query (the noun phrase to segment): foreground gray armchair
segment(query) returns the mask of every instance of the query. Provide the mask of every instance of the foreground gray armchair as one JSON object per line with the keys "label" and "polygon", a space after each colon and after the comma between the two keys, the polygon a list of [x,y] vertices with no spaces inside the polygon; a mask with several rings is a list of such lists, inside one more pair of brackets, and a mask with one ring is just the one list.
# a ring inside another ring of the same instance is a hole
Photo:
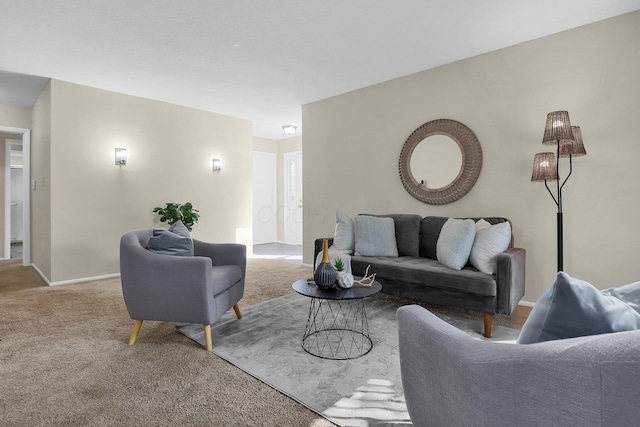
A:
{"label": "foreground gray armchair", "polygon": [[637,426],[640,422],[640,330],[558,340],[526,345],[488,342],[475,339],[447,323],[420,306],[402,306],[398,311],[400,364],[406,403],[414,426],[555,426]]}
{"label": "foreground gray armchair", "polygon": [[134,344],[143,321],[147,320],[203,324],[207,351],[212,350],[211,325],[233,306],[237,319],[242,318],[237,303],[243,297],[246,268],[246,246],[239,244],[215,244],[202,242],[194,239],[194,257],[163,255],[146,250],[149,241],[153,233],[153,229],[141,229],[128,232],[122,236],[120,244],[120,265],[122,286],[125,303],[130,316],[135,322],[129,341],[130,346]]}

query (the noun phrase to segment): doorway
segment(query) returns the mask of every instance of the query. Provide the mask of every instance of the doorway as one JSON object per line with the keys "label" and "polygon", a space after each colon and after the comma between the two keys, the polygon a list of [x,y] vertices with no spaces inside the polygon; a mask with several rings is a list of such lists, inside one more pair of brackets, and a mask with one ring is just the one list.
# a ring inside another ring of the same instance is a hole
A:
{"label": "doorway", "polygon": [[302,245],[303,208],[302,201],[302,151],[284,152],[283,159],[284,166],[283,175],[283,199],[284,241],[286,243],[297,245]]}
{"label": "doorway", "polygon": [[277,155],[273,153],[253,151],[253,244],[258,245],[277,241]]}
{"label": "doorway", "polygon": [[[16,139],[5,139],[5,159],[4,166],[5,170],[4,201],[4,230],[3,259],[11,259],[11,247],[12,240],[16,242],[22,241],[21,255],[24,267],[31,265],[31,252],[30,237],[31,233],[30,220],[30,130],[26,129],[0,126],[0,133],[15,135]],[[21,156],[21,164],[18,159]]]}

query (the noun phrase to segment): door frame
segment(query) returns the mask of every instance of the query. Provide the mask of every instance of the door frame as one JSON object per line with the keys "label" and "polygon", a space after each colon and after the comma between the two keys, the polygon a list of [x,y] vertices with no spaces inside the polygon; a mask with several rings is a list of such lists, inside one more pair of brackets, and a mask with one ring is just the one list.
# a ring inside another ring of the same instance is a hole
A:
{"label": "door frame", "polygon": [[[5,133],[21,135],[22,139],[23,157],[23,166],[22,170],[23,176],[23,266],[27,266],[31,265],[31,240],[30,207],[30,152],[31,138],[29,129],[3,126],[0,126],[0,133]],[[5,206],[4,227],[5,236],[4,247],[4,259],[10,259],[11,223],[10,218],[11,214],[10,209],[10,192],[11,194],[10,181],[11,142],[6,140],[5,147],[5,174],[4,197]]]}

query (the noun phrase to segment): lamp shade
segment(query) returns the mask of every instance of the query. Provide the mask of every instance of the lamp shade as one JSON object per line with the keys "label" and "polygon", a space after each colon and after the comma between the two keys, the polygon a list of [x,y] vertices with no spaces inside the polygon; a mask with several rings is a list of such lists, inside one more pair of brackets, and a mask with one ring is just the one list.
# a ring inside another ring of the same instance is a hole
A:
{"label": "lamp shade", "polygon": [[555,145],[560,140],[566,140],[573,141],[574,137],[571,126],[568,111],[555,111],[547,114],[545,129],[542,143],[545,145]]}
{"label": "lamp shade", "polygon": [[560,147],[560,151],[559,158],[565,158],[570,156],[577,157],[586,155],[586,150],[583,143],[581,128],[578,126],[572,126],[572,130],[574,137],[574,141],[567,140],[561,141]]}
{"label": "lamp shade", "polygon": [[531,182],[546,181],[554,181],[558,179],[557,172],[557,164],[555,154],[551,152],[535,153]]}

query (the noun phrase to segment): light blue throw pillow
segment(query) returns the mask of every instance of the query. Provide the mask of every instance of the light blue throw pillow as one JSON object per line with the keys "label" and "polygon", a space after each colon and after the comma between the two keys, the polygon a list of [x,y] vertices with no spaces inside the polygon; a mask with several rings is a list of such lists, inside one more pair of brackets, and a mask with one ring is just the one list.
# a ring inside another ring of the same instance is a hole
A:
{"label": "light blue throw pillow", "polygon": [[637,312],[640,313],[640,282],[635,282],[633,283],[615,288],[605,289],[607,290],[602,291],[603,294],[615,297],[619,299],[624,302],[632,308]]}
{"label": "light blue throw pillow", "polygon": [[355,255],[364,256],[380,256],[397,257],[398,253],[395,232],[395,226],[393,218],[377,217],[362,215],[357,215],[354,220],[355,236]]}
{"label": "light blue throw pillow", "polygon": [[471,219],[458,219],[448,218],[442,228],[436,244],[436,255],[439,262],[452,269],[461,270],[468,261],[474,241],[476,232],[475,222]]}
{"label": "light blue throw pillow", "polygon": [[177,256],[194,256],[194,248],[192,239],[188,230],[182,222],[178,221],[172,225],[168,230],[162,229],[153,229],[153,235],[149,241],[148,248],[150,251],[161,254]]}
{"label": "light blue throw pillow", "polygon": [[563,272],[559,272],[553,286],[547,290],[536,304],[525,323],[517,341],[521,345],[560,339],[639,329],[640,325],[640,314],[622,300],[599,290],[587,282],[574,278]]}

